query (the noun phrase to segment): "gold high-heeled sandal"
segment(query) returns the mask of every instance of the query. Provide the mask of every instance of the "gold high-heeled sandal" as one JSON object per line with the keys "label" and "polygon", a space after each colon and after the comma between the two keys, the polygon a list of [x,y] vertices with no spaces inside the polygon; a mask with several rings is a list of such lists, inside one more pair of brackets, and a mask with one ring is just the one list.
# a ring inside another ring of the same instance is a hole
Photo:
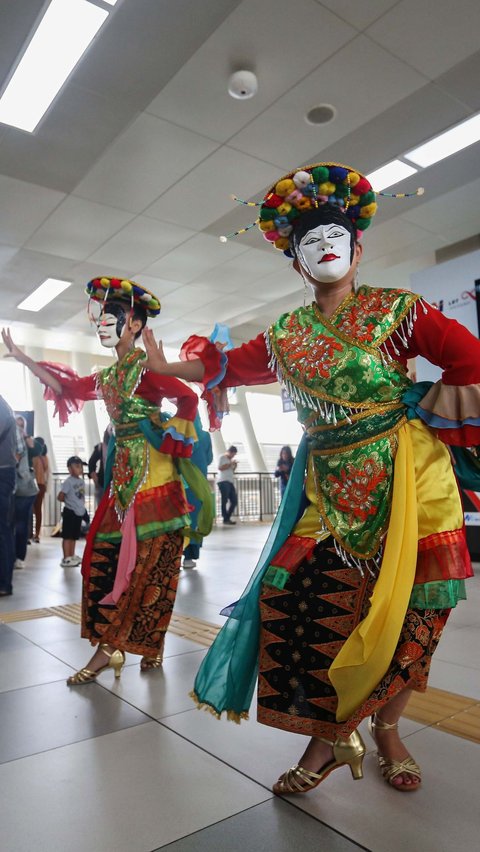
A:
{"label": "gold high-heeled sandal", "polygon": [[[410,756],[401,761],[385,758],[377,750],[377,760],[384,779],[393,789],[404,792],[417,790],[420,786],[421,782],[421,771],[419,766]],[[370,719],[368,723],[368,728],[371,735],[376,743],[374,730],[398,730],[398,723],[386,723],[375,714]],[[407,784],[392,784],[393,780],[401,775],[406,775],[411,777],[417,779],[417,783]]]}
{"label": "gold high-heeled sandal", "polygon": [[110,667],[114,669],[115,678],[119,678],[125,662],[125,653],[117,649],[109,651],[109,645],[104,643],[99,645],[99,649],[108,657],[107,663],[95,671],[93,671],[85,667],[68,678],[66,682],[68,686],[75,685],[83,685],[94,681],[97,677],[99,673]]}
{"label": "gold high-heeled sandal", "polygon": [[140,664],[141,671],[143,672],[162,667],[163,661],[163,650],[154,657],[142,657]]}
{"label": "gold high-heeled sandal", "polygon": [[365,744],[358,732],[354,731],[346,740],[339,738],[334,742],[320,737],[316,738],[332,746],[334,758],[325,764],[318,773],[306,769],[299,765],[295,765],[284,773],[273,786],[273,792],[277,795],[304,793],[311,791],[327,778],[332,771],[344,765],[348,765],[354,780],[363,779],[363,760],[366,750]]}

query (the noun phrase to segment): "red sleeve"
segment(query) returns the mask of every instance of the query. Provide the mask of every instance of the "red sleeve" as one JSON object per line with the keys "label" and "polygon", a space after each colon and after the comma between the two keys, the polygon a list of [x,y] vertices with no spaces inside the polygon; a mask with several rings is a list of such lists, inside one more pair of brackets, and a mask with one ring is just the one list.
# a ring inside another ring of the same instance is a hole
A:
{"label": "red sleeve", "polygon": [[436,433],[441,440],[454,446],[470,446],[480,444],[480,341],[469,331],[455,320],[445,317],[442,312],[422,301],[416,308],[416,317],[405,351],[405,357],[422,356],[442,369],[442,379],[431,387],[417,406],[418,414]]}
{"label": "red sleeve", "polygon": [[48,362],[39,362],[40,366],[49,371],[53,377],[61,384],[62,391],[59,395],[51,388],[46,386],[44,390],[44,399],[54,402],[54,414],[58,413],[60,425],[64,425],[68,420],[70,414],[82,411],[84,401],[95,400],[98,396],[95,375],[80,377],[69,366]]}
{"label": "red sleeve", "polygon": [[228,358],[225,376],[219,384],[220,388],[234,387],[243,385],[268,384],[278,381],[276,374],[269,366],[269,357],[265,342],[264,334],[260,333],[256,338],[226,353]]}
{"label": "red sleeve", "polygon": [[226,352],[220,349],[207,338],[193,335],[182,346],[180,356],[182,360],[200,359],[204,367],[204,375],[202,383],[198,383],[202,390],[202,398],[207,404],[211,431],[220,428],[222,416],[228,409],[225,392],[228,387],[272,383],[277,380],[276,375],[268,365],[269,358],[263,334],[259,334],[255,339],[235,349]]}
{"label": "red sleeve", "polygon": [[410,358],[420,355],[443,370],[442,383],[448,385],[466,385],[480,382],[480,340],[455,320],[447,318],[441,311],[427,304],[425,313],[421,304],[417,308],[417,316],[413,329],[406,355]]}
{"label": "red sleeve", "polygon": [[166,398],[173,402],[177,407],[177,417],[194,422],[198,406],[198,398],[195,392],[180,380],[173,377],[156,374],[150,370],[146,370],[138,387],[136,393],[148,401],[160,407],[162,399]]}

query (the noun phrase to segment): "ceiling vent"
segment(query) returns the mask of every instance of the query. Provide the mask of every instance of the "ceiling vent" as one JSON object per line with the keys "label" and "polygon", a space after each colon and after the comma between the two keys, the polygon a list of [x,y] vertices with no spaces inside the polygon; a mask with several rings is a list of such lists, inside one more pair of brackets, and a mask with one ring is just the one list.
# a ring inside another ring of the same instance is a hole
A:
{"label": "ceiling vent", "polygon": [[336,109],[332,106],[328,104],[321,104],[309,110],[305,117],[306,122],[311,125],[323,125],[332,122],[336,116]]}

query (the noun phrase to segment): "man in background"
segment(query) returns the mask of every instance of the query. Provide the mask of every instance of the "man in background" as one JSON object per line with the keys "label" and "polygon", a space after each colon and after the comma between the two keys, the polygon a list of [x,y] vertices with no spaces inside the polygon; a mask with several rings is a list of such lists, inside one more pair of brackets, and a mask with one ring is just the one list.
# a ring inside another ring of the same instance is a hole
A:
{"label": "man in background", "polygon": [[234,457],[237,453],[237,448],[233,445],[229,447],[226,453],[221,455],[218,461],[218,471],[217,482],[221,495],[221,509],[224,525],[233,525],[236,523],[230,519],[237,505],[237,495],[235,486],[234,475],[237,465]]}

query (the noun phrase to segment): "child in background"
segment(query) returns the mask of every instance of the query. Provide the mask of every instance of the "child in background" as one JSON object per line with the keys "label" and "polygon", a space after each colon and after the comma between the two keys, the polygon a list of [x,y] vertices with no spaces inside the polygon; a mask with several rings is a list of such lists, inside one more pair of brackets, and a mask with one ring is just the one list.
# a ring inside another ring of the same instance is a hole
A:
{"label": "child in background", "polygon": [[77,456],[73,456],[68,459],[67,464],[69,475],[63,483],[57,499],[65,504],[62,514],[62,536],[63,558],[60,564],[61,567],[67,567],[78,566],[81,562],[81,558],[75,555],[75,543],[80,536],[81,523],[85,513],[85,487],[83,477],[83,461]]}

